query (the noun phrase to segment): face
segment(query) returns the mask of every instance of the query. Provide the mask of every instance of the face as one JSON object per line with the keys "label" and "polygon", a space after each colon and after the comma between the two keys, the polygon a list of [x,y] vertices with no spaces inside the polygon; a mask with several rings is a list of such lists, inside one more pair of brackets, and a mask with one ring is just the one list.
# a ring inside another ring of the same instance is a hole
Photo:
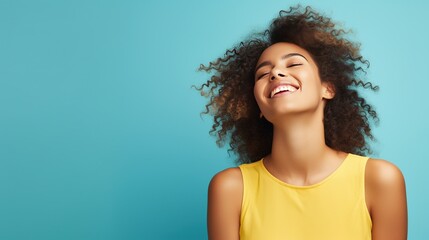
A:
{"label": "face", "polygon": [[313,112],[320,108],[323,110],[325,99],[331,99],[334,95],[332,91],[328,88],[327,83],[322,83],[319,76],[317,65],[306,50],[296,45],[289,43],[281,42],[273,45],[266,49],[261,55],[256,66],[255,75],[254,96],[264,117],[272,123],[277,117],[292,114],[307,112]]}

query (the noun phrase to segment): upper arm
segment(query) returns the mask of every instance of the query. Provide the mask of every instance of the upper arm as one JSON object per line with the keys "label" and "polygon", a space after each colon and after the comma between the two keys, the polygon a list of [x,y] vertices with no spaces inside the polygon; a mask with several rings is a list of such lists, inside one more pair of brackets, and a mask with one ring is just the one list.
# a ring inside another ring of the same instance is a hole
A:
{"label": "upper arm", "polygon": [[365,180],[366,184],[366,198],[373,225],[372,232],[372,240],[402,240],[407,239],[407,207],[405,183],[404,178],[400,170],[393,164],[383,160],[375,159],[369,159],[367,163]]}
{"label": "upper arm", "polygon": [[213,177],[210,183],[208,193],[208,217],[207,221],[208,225],[208,234],[210,240],[239,240],[240,215],[241,211],[241,205],[243,189],[243,184],[241,172],[239,168],[231,168],[220,172]]}

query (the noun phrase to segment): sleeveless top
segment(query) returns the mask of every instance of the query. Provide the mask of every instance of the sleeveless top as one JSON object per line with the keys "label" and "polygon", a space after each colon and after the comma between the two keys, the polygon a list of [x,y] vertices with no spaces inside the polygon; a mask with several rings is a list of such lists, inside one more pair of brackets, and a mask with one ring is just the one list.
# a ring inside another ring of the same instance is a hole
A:
{"label": "sleeveless top", "polygon": [[316,184],[308,186],[297,186],[285,183],[270,174],[263,164],[263,159],[253,163],[239,165],[243,178],[243,200],[241,209],[240,230],[240,240],[353,240],[371,240],[372,222],[365,201],[365,188],[364,181],[367,158],[349,153],[339,167],[325,179]]}

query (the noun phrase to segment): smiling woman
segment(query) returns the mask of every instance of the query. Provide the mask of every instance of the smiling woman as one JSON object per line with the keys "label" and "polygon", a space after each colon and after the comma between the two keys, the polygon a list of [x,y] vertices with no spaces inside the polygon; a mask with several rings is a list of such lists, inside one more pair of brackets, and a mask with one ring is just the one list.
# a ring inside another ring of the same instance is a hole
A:
{"label": "smiling woman", "polygon": [[370,154],[368,139],[372,139],[371,124],[378,120],[376,112],[359,93],[364,89],[375,90],[379,88],[362,79],[369,63],[360,55],[358,44],[347,39],[345,30],[341,29],[330,19],[319,14],[309,7],[303,9],[299,6],[286,11],[282,11],[267,30],[227,51],[225,57],[216,59],[207,66],[201,65],[200,70],[215,71],[214,75],[198,89],[210,99],[205,112],[214,114],[214,122],[211,132],[217,134],[219,146],[229,139],[231,150],[238,154],[240,166],[222,171],[214,176],[209,187],[208,218],[209,239],[271,239],[407,239],[407,211],[404,179],[400,170],[392,164],[384,160],[360,156]]}
{"label": "smiling woman", "polygon": [[320,100],[325,99],[332,99],[334,95],[333,90],[328,87],[328,82],[322,83],[318,75],[318,68],[308,52],[294,44],[284,42],[280,42],[274,44],[265,50],[260,57],[259,62],[255,76],[254,95],[261,112],[265,118],[276,126],[276,120],[280,126],[284,121],[283,117],[288,114],[299,111],[303,112],[308,111],[312,112],[318,109],[323,115],[324,103]]}

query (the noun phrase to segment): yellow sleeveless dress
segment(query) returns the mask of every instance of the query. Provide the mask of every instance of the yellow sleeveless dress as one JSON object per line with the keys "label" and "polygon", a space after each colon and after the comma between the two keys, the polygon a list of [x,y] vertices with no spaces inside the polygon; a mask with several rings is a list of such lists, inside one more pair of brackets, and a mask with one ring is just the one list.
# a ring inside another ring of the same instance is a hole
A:
{"label": "yellow sleeveless dress", "polygon": [[263,165],[263,159],[253,163],[240,165],[239,167],[242,173],[244,185],[240,224],[240,240],[371,240],[371,234],[372,222],[365,201],[365,188],[364,184],[365,168],[368,158],[352,154],[348,154],[346,158],[334,172],[319,183],[308,186],[295,186],[284,182],[271,175]]}

